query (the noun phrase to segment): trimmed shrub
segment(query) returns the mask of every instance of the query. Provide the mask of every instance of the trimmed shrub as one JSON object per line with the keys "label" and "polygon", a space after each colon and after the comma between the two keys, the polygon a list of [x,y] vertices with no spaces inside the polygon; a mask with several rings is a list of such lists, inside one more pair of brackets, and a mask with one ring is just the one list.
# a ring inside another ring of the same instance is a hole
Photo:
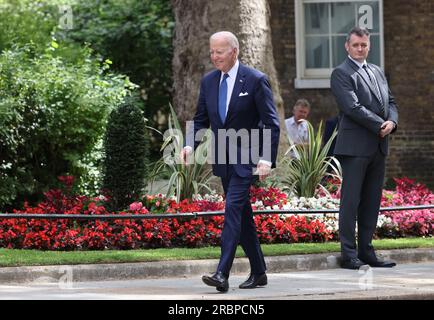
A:
{"label": "trimmed shrub", "polygon": [[115,110],[110,114],[104,141],[105,147],[105,157],[103,167],[104,172],[103,187],[104,192],[109,196],[112,209],[117,210],[122,209],[131,203],[137,200],[140,195],[144,191],[147,173],[147,167],[146,163],[148,155],[149,143],[148,135],[143,115],[141,110],[133,104],[129,103],[125,103]]}

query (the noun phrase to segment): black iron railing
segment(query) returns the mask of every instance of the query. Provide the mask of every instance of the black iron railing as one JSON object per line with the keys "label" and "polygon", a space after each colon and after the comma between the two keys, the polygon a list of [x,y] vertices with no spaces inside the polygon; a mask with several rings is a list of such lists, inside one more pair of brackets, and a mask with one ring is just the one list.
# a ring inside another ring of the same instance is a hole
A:
{"label": "black iron railing", "polygon": [[[39,214],[17,213],[0,213],[0,219],[46,219],[50,220],[55,219],[65,219],[88,220],[109,220],[128,219],[132,220],[149,219],[163,219],[184,218],[188,218],[192,219],[202,217],[208,217],[224,215],[224,211],[209,211],[207,212],[191,212],[159,214],[121,214],[99,215],[71,214]],[[253,215],[282,214],[307,215],[334,214],[339,212],[339,209],[299,209],[297,210],[291,209],[289,210],[257,210],[253,211]],[[380,208],[380,212],[433,209],[434,209],[434,205],[419,205],[416,206],[384,207]]]}

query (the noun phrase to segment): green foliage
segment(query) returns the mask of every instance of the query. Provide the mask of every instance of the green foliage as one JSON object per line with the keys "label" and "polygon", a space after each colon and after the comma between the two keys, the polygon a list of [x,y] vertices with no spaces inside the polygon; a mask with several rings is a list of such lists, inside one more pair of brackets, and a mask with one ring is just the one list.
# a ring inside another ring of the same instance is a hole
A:
{"label": "green foliage", "polygon": [[58,21],[57,14],[57,7],[53,5],[55,1],[13,0],[0,0],[0,51],[9,49],[14,45],[24,45],[32,43],[45,46],[52,32],[55,28]]}
{"label": "green foliage", "polygon": [[211,132],[209,129],[204,136],[201,143],[191,157],[187,164],[183,164],[180,157],[180,153],[183,147],[184,137],[177,117],[171,105],[169,105],[171,113],[169,116],[169,127],[164,136],[164,141],[161,150],[163,154],[162,158],[155,163],[152,175],[154,183],[156,177],[168,176],[169,180],[167,188],[165,192],[168,197],[175,195],[178,202],[185,199],[192,199],[193,195],[203,193],[205,190],[211,192],[210,183],[212,176],[212,170],[206,162],[209,145],[211,141]]}
{"label": "green foliage", "polygon": [[[122,102],[125,96],[134,90],[137,96],[141,94],[141,109],[153,116],[157,114],[156,110],[166,108],[170,96],[173,19],[169,0],[107,0],[95,1],[75,0],[69,3],[62,0],[0,0],[0,132],[0,208],[15,201],[17,206],[25,198],[36,201],[41,192],[56,181],[55,176],[64,173],[73,174],[78,178],[80,191],[89,195],[97,191],[101,179],[100,168],[103,155],[102,140],[106,119],[112,108]],[[67,4],[72,8],[72,29],[62,29],[60,6]],[[128,75],[141,85],[140,92],[127,78],[107,73],[109,69]],[[150,108],[144,108],[144,99]],[[99,63],[94,59],[99,56]]]}
{"label": "green foliage", "polygon": [[21,47],[26,45],[31,44],[36,53],[44,53],[47,47],[53,47],[52,55],[56,57],[61,57],[72,63],[81,61],[86,58],[86,54],[84,54],[82,49],[84,46],[62,40],[65,33],[59,25],[64,14],[60,12],[60,6],[65,4],[65,0],[0,0],[0,51],[9,50],[17,46]]}
{"label": "green foliage", "polygon": [[[145,116],[150,119],[157,116],[159,110],[165,115],[168,111],[167,106],[170,100],[170,93],[172,85],[172,37],[174,26],[174,21],[170,1],[164,0],[103,0],[99,1],[77,0],[73,6],[74,26],[72,30],[63,31],[59,30],[56,35],[60,38],[80,44],[89,43],[92,48],[106,59],[112,60],[112,69],[129,76],[132,81],[140,86],[141,96],[146,105]],[[152,126],[157,126],[155,121]],[[158,152],[159,145],[156,150]]]}
{"label": "green foliage", "polygon": [[105,153],[103,190],[107,192],[109,196],[111,204],[115,210],[121,210],[131,203],[137,200],[144,190],[145,186],[145,180],[147,173],[147,168],[146,164],[149,151],[149,143],[147,131],[144,118],[141,110],[133,104],[127,103],[114,110],[110,115],[104,141]]}
{"label": "green foliage", "polygon": [[82,49],[83,60],[72,64],[53,54],[56,50],[53,46],[48,46],[44,53],[39,53],[33,44],[2,51],[0,58],[0,179],[2,187],[0,191],[0,207],[10,204],[20,194],[19,200],[42,194],[50,185],[54,185],[57,176],[67,173],[80,177],[85,169],[79,162],[87,155],[91,153],[95,145],[103,134],[107,117],[112,107],[121,103],[135,86],[125,77],[108,73],[108,65],[100,63],[92,59],[90,49]]}
{"label": "green foliage", "polygon": [[[0,0],[0,51],[10,49],[15,45],[35,44],[34,50],[43,53],[53,37],[59,46],[52,54],[74,63],[82,63],[85,58],[81,49],[84,45],[88,46],[105,61],[110,64],[112,70],[129,76],[132,81],[139,85],[141,98],[147,107],[142,109],[148,119],[152,120],[152,125],[162,130],[166,127],[157,117],[168,112],[167,106],[170,100],[170,95],[172,84],[171,74],[172,56],[172,37],[174,26],[174,21],[170,1],[164,0],[101,0],[97,1],[79,0],[70,1],[58,0]],[[70,4],[72,16],[72,29],[63,29],[59,26],[63,13],[59,12],[60,5]],[[158,153],[159,145],[155,145],[152,152]]]}
{"label": "green foliage", "polygon": [[[336,178],[341,179],[341,170],[340,165],[335,157],[326,157],[333,140],[336,135],[336,130],[332,135],[328,142],[322,147],[322,121],[320,124],[317,133],[315,134],[313,126],[307,121],[309,139],[307,144],[292,145],[286,153],[285,157],[280,160],[278,167],[283,169],[278,174],[278,179],[281,185],[294,193],[300,197],[314,197],[319,187],[326,192],[325,188],[321,184],[325,177],[330,176]],[[293,158],[287,156],[291,151],[295,153],[295,157]],[[327,168],[331,168],[331,172],[327,172]]]}

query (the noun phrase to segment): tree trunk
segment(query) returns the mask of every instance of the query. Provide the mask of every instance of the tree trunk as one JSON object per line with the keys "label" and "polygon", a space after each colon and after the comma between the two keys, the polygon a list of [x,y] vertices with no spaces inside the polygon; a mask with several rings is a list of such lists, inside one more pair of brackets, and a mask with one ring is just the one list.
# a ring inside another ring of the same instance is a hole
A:
{"label": "tree trunk", "polygon": [[[195,112],[199,92],[200,80],[205,73],[213,69],[209,56],[209,36],[215,32],[225,30],[233,32],[238,38],[240,43],[240,53],[239,58],[241,62],[264,72],[269,78],[273,91],[275,101],[281,121],[281,142],[285,144],[284,110],[274,60],[269,19],[270,15],[270,8],[267,0],[222,0],[218,1],[188,0],[171,0],[175,18],[175,24],[173,68],[173,99],[174,107],[181,122],[191,120]],[[281,145],[279,151],[286,148]]]}

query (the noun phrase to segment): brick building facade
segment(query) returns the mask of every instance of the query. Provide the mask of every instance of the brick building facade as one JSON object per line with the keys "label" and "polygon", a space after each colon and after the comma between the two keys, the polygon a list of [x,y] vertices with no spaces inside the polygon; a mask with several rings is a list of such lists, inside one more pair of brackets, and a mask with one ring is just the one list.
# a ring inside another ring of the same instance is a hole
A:
{"label": "brick building facade", "polygon": [[[399,107],[399,129],[390,139],[390,153],[387,164],[387,178],[406,176],[428,184],[430,187],[434,187],[434,43],[434,0],[417,0],[413,1],[399,0],[381,0],[382,14],[384,67],[391,89]],[[312,108],[310,120],[315,124],[336,114],[338,108],[329,88],[296,88],[297,68],[296,37],[296,22],[298,13],[295,1],[302,1],[309,2],[309,0],[270,0],[272,34],[274,54],[281,92],[285,107],[286,116],[290,116],[293,104],[299,98],[306,98],[311,102]]]}

